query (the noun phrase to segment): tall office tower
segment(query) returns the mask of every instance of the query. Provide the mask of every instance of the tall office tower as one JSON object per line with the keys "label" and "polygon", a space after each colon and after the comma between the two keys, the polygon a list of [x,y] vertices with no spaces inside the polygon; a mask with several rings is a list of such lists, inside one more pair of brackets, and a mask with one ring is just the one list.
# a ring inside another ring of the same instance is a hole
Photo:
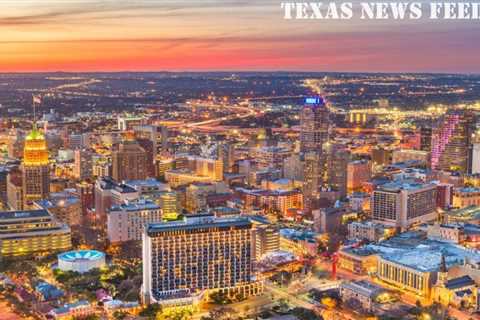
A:
{"label": "tall office tower", "polygon": [[73,172],[75,178],[82,180],[92,177],[93,171],[92,152],[88,150],[84,149],[77,149],[74,153],[74,168]]}
{"label": "tall office tower", "polygon": [[116,149],[112,153],[112,178],[118,182],[126,180],[143,180],[147,178],[148,171],[147,160],[147,153],[138,143],[134,138],[133,133],[127,133],[123,142],[118,145]]}
{"label": "tall office tower", "polygon": [[156,156],[155,146],[154,142],[148,139],[140,138],[142,139],[137,139],[138,144],[145,150],[146,158],[147,173],[147,177],[155,177],[155,165],[154,161]]}
{"label": "tall office tower", "polygon": [[300,151],[305,153],[308,152],[322,152],[323,145],[329,140],[329,130],[330,126],[329,119],[329,112],[323,99],[319,97],[320,98],[307,98],[305,105],[302,110],[300,120],[301,127],[300,138]]}
{"label": "tall office tower", "polygon": [[223,163],[223,171],[226,173],[232,173],[233,171],[234,166],[235,162],[234,146],[231,144],[227,142],[228,143],[223,143],[218,145],[217,154],[217,159],[222,161]]}
{"label": "tall office tower", "polygon": [[432,146],[432,131],[433,131],[431,127],[421,127],[420,130],[420,149],[423,151],[431,152]]}
{"label": "tall office tower", "polygon": [[163,303],[171,299],[188,299],[210,290],[226,292],[230,296],[241,294],[246,297],[258,293],[259,285],[253,281],[252,261],[252,224],[248,218],[238,216],[231,218],[217,218],[213,216],[194,216],[178,221],[162,223],[149,224],[143,235],[143,277],[142,296],[146,303]]}
{"label": "tall office tower", "polygon": [[347,186],[348,178],[347,180],[348,167],[351,157],[349,150],[343,145],[337,144],[329,144],[326,150],[328,151],[327,172],[327,182],[330,187],[334,190],[339,192],[340,197],[345,197],[347,193]]}
{"label": "tall office tower", "polygon": [[48,198],[49,193],[50,181],[49,152],[48,151],[45,136],[38,130],[35,122],[32,129],[32,131],[25,137],[24,156],[21,169],[22,171],[22,185],[24,201],[24,207],[31,206],[34,201]]}
{"label": "tall office tower", "polygon": [[304,154],[305,159],[304,172],[304,183],[303,187],[304,197],[304,212],[308,215],[310,215],[315,206],[315,202],[318,197],[318,193],[324,182],[326,159],[326,154],[323,152],[324,146],[329,140],[329,111],[323,99],[320,97],[316,98],[306,98],[306,103],[301,113],[300,151]]}
{"label": "tall office tower", "polygon": [[82,220],[85,222],[90,222],[88,218],[88,215],[90,211],[94,208],[94,185],[95,184],[84,181],[81,182],[76,184],[76,191],[78,194],[80,200],[82,216]]}
{"label": "tall office tower", "polygon": [[446,114],[443,118],[439,126],[435,128],[432,138],[432,147],[431,164],[433,169],[449,171],[457,171],[467,173],[469,166],[469,154],[471,139],[475,125],[475,117],[473,113],[467,110],[453,111]]}
{"label": "tall office tower", "polygon": [[424,184],[413,182],[408,180],[395,182],[384,184],[372,193],[372,213],[373,219],[384,224],[406,229],[413,225],[416,225],[430,221],[435,220],[437,216],[436,208],[437,198],[437,186],[433,184]]}

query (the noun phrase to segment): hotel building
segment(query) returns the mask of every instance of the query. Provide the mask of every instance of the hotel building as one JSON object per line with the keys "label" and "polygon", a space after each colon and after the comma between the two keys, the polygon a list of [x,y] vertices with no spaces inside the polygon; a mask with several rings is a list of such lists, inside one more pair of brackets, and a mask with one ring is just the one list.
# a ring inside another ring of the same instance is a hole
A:
{"label": "hotel building", "polygon": [[192,297],[210,291],[222,291],[231,296],[241,294],[246,297],[261,292],[261,283],[255,282],[252,269],[252,224],[249,219],[244,217],[224,218],[218,218],[211,216],[192,216],[180,221],[161,223],[149,224],[143,235],[143,280],[142,293],[145,303],[166,303],[170,300]]}
{"label": "hotel building", "polygon": [[413,225],[430,221],[435,219],[437,215],[436,208],[436,185],[432,184],[422,184],[406,180],[403,181],[388,183],[381,186],[373,192],[372,199],[372,211],[373,219],[381,223],[406,229]]}
{"label": "hotel building", "polygon": [[50,252],[63,251],[67,250],[71,248],[71,235],[70,228],[66,225],[59,222],[46,210],[33,210],[31,211],[12,211],[0,212],[0,259],[6,257],[12,257]]}

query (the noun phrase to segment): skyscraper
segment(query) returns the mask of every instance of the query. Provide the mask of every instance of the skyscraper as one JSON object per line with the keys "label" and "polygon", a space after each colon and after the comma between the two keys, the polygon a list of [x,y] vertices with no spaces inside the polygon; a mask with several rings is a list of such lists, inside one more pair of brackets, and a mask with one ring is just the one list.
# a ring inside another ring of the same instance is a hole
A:
{"label": "skyscraper", "polygon": [[112,153],[112,178],[118,182],[126,180],[142,180],[147,178],[148,170],[147,160],[148,158],[146,152],[138,143],[134,138],[133,133],[127,133],[123,142],[118,145],[116,149]]}
{"label": "skyscraper", "polygon": [[299,150],[304,153],[309,152],[322,152],[322,148],[329,138],[329,130],[330,126],[329,119],[329,112],[324,100],[320,97],[316,98],[307,98],[304,106],[302,110],[300,119],[301,123],[300,141],[301,145]]}
{"label": "skyscraper", "polygon": [[25,207],[31,206],[34,201],[48,198],[50,183],[50,177],[49,156],[45,137],[37,128],[36,124],[34,123],[32,130],[25,138],[24,155],[21,169],[22,171],[22,183],[24,202]]}
{"label": "skyscraper", "polygon": [[74,155],[74,177],[78,179],[83,180],[92,177],[93,171],[92,154],[89,150],[81,149],[76,149]]}
{"label": "skyscraper", "polygon": [[385,184],[381,186],[373,192],[372,199],[372,215],[373,219],[384,224],[406,229],[413,225],[427,222],[436,219],[437,215],[436,209],[437,193],[437,186],[433,184],[424,184],[406,180],[404,181],[397,181]]}
{"label": "skyscraper", "polygon": [[185,298],[200,294],[206,290],[223,291],[232,296],[240,294],[246,297],[258,292],[258,285],[253,281],[252,262],[252,225],[248,218],[243,217],[223,218],[216,218],[212,216],[192,216],[179,221],[149,224],[143,235],[143,278],[142,295],[146,303],[167,301],[171,299]]}
{"label": "skyscraper", "polygon": [[348,165],[350,161],[351,156],[349,150],[344,146],[340,144],[329,144],[328,150],[327,173],[327,181],[329,186],[334,190],[339,192],[340,197],[345,197],[347,193],[347,177]]}
{"label": "skyscraper", "polygon": [[306,98],[306,103],[301,113],[300,151],[303,153],[305,162],[304,169],[304,182],[303,186],[304,200],[304,210],[306,214],[311,214],[315,201],[318,197],[318,192],[324,182],[326,159],[326,153],[323,151],[325,143],[329,141],[329,112],[323,99],[319,97],[317,98]]}
{"label": "skyscraper", "polygon": [[443,117],[439,126],[435,128],[432,138],[432,147],[431,164],[433,169],[449,171],[457,171],[466,173],[469,167],[469,158],[470,140],[474,131],[475,121],[475,117],[473,113],[467,110],[455,111],[450,112]]}

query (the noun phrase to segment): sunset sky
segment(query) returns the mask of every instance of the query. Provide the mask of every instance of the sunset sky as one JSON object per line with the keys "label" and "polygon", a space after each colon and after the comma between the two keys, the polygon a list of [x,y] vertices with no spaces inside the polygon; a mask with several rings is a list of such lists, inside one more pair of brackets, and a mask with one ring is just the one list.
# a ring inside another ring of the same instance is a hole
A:
{"label": "sunset sky", "polygon": [[457,72],[480,73],[480,21],[433,21],[424,19],[417,21],[332,21],[318,20],[302,21],[284,20],[279,0],[99,0],[0,0],[0,72],[52,71],[162,71],[254,70],[343,71],[384,71],[401,72],[406,71]]}

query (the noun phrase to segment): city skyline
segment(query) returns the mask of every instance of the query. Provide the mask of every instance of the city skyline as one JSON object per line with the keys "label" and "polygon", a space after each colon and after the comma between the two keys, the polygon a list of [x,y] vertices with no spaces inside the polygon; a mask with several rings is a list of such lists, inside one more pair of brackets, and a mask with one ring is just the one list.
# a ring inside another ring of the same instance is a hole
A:
{"label": "city skyline", "polygon": [[322,20],[304,21],[284,20],[279,1],[268,0],[257,3],[253,1],[205,1],[200,5],[194,1],[141,1],[133,3],[128,1],[79,1],[69,2],[28,0],[17,3],[14,8],[7,2],[1,3],[0,28],[3,36],[0,47],[0,72],[97,71],[282,71],[395,72],[480,73],[480,68],[476,63],[476,53],[480,47],[476,40],[479,27],[472,21],[431,21],[423,19],[416,21],[361,21],[357,19],[345,21]]}

